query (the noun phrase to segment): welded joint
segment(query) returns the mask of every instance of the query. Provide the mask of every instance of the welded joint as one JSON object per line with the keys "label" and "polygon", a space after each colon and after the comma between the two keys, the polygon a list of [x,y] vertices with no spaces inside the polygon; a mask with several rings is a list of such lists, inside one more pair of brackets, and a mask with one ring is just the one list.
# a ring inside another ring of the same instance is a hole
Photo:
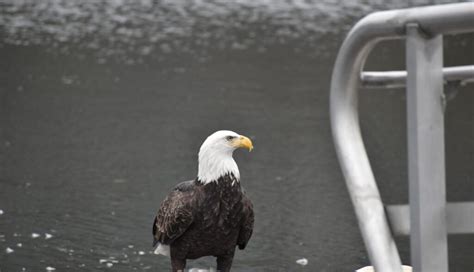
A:
{"label": "welded joint", "polygon": [[444,100],[444,105],[443,109],[444,111],[447,106],[448,102],[454,99],[457,95],[459,91],[460,86],[463,86],[463,81],[459,80],[455,81],[445,81],[445,87],[443,92]]}
{"label": "welded joint", "polygon": [[430,39],[436,36],[437,35],[433,33],[428,30],[429,29],[423,28],[423,26],[418,22],[409,22],[405,24],[405,35],[407,35],[409,29],[417,29],[417,30],[420,35],[421,36],[426,39]]}
{"label": "welded joint", "polygon": [[447,106],[447,100],[446,96],[444,92],[442,92],[440,96],[440,100],[443,114],[444,114]]}

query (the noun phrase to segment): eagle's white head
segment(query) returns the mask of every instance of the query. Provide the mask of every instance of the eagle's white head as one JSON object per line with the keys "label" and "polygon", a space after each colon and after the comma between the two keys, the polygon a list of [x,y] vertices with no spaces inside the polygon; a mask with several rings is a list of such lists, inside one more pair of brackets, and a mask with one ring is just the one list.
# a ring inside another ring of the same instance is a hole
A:
{"label": "eagle's white head", "polygon": [[202,183],[206,184],[213,181],[217,181],[220,177],[231,173],[238,179],[240,179],[240,175],[238,167],[232,156],[234,151],[238,148],[247,148],[250,152],[253,148],[253,145],[251,141],[248,137],[240,135],[232,131],[222,130],[214,133],[209,136],[200,147],[199,156],[199,161],[198,178]]}

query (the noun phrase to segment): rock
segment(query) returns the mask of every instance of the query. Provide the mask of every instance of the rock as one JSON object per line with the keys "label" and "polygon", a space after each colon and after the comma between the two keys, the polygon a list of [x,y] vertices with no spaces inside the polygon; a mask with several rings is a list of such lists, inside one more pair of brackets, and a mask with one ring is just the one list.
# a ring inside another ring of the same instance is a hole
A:
{"label": "rock", "polygon": [[295,262],[298,264],[304,266],[308,264],[308,260],[306,258],[303,258],[299,259]]}

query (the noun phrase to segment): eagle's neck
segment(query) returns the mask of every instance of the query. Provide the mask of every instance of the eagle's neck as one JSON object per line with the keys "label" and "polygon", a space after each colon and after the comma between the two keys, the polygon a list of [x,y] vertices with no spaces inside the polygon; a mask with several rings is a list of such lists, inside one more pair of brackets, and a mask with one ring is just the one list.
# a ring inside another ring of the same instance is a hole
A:
{"label": "eagle's neck", "polygon": [[240,175],[238,167],[235,161],[232,156],[232,151],[224,152],[221,150],[208,149],[210,150],[202,150],[199,152],[199,156],[198,179],[201,183],[206,184],[212,182],[218,182],[220,177],[227,175],[232,175],[236,178],[237,182],[240,180]]}

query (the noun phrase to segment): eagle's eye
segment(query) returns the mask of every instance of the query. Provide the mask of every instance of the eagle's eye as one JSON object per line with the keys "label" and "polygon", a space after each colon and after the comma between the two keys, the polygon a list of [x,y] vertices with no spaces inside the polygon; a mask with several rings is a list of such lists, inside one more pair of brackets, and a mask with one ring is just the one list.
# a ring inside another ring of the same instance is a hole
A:
{"label": "eagle's eye", "polygon": [[234,139],[235,138],[237,137],[233,136],[227,136],[226,139],[228,141],[230,141]]}

